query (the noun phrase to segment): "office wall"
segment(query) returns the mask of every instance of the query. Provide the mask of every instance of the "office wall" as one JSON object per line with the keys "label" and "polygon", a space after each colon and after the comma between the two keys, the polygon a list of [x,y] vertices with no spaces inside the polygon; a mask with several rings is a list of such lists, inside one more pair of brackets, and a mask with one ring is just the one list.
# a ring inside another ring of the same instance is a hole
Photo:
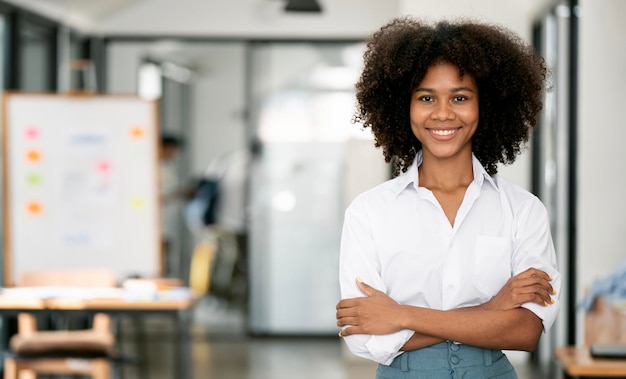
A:
{"label": "office wall", "polygon": [[626,14],[626,3],[622,0],[581,0],[580,35],[579,105],[578,156],[578,212],[577,223],[578,279],[578,292],[581,297],[594,280],[610,274],[626,257],[625,219],[626,207],[623,192],[626,187],[626,172],[621,165],[625,161],[623,144],[626,139],[626,127],[623,108],[623,90],[626,86],[626,53],[623,48],[626,41],[626,25],[622,17]]}

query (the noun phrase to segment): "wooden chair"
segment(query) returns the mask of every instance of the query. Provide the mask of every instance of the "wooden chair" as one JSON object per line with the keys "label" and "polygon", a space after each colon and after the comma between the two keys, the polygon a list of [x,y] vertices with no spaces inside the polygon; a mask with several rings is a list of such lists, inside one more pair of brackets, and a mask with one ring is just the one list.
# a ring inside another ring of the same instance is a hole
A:
{"label": "wooden chair", "polygon": [[[96,314],[93,319],[92,327],[88,329],[42,331],[37,329],[37,320],[34,315],[21,312],[18,316],[18,333],[10,338],[9,344],[11,352],[4,357],[4,379],[35,379],[38,374],[79,375],[86,375],[96,379],[109,379],[111,375],[111,366],[109,356],[115,345],[110,316],[103,314]],[[116,283],[114,272],[104,269],[79,269],[75,270],[53,270],[26,272],[22,274],[18,286],[69,286],[92,287],[113,287]]]}

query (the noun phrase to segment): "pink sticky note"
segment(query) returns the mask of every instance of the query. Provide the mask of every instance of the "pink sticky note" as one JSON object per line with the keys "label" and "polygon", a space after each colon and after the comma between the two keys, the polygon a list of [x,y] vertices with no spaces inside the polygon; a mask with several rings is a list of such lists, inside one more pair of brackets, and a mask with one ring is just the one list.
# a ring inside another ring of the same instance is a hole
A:
{"label": "pink sticky note", "polygon": [[39,137],[40,132],[38,127],[34,126],[30,126],[26,128],[25,133],[27,138],[31,139],[35,139]]}
{"label": "pink sticky note", "polygon": [[103,173],[106,173],[110,171],[111,169],[111,165],[109,161],[103,160],[97,163],[97,170]]}

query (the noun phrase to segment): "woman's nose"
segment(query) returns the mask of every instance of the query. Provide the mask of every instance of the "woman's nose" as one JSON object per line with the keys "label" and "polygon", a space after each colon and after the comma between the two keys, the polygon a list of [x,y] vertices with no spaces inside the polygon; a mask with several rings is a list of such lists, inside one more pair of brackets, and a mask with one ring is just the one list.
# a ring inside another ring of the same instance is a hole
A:
{"label": "woman's nose", "polygon": [[453,110],[450,104],[446,102],[439,102],[435,107],[431,115],[432,119],[440,121],[445,121],[454,119],[455,115]]}

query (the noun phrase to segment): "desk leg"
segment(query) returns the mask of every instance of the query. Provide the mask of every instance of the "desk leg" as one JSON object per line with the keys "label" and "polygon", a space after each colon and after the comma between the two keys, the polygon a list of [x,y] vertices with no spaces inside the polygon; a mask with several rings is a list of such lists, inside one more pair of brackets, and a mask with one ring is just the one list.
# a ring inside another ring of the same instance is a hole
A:
{"label": "desk leg", "polygon": [[193,376],[193,366],[190,331],[191,323],[191,311],[187,310],[177,312],[176,321],[176,342],[174,346],[177,350],[174,355],[176,361],[174,366],[175,372],[174,374],[176,378],[187,379],[191,379]]}
{"label": "desk leg", "polygon": [[[8,342],[11,335],[11,331],[9,327],[9,316],[3,315],[0,318],[0,351],[8,350]],[[4,375],[4,371],[7,369],[4,366],[4,359],[0,359],[0,368],[1,368],[0,372]]]}
{"label": "desk leg", "polygon": [[[120,316],[112,318],[113,322],[112,328],[115,336],[116,346],[114,353],[113,379],[122,379],[126,376],[133,377],[138,377],[142,379],[148,379],[147,342],[143,322],[139,316],[131,315],[125,318]],[[130,333],[123,334],[129,331],[124,327],[122,319],[129,321],[130,325]],[[128,371],[128,366],[132,366],[133,370]],[[125,340],[130,335],[132,339]]]}
{"label": "desk leg", "polygon": [[149,367],[148,356],[147,340],[146,335],[146,329],[144,319],[142,316],[132,316],[131,320],[134,330],[134,336],[135,338],[134,343],[137,350],[137,359],[139,374],[141,378],[148,378]]}

